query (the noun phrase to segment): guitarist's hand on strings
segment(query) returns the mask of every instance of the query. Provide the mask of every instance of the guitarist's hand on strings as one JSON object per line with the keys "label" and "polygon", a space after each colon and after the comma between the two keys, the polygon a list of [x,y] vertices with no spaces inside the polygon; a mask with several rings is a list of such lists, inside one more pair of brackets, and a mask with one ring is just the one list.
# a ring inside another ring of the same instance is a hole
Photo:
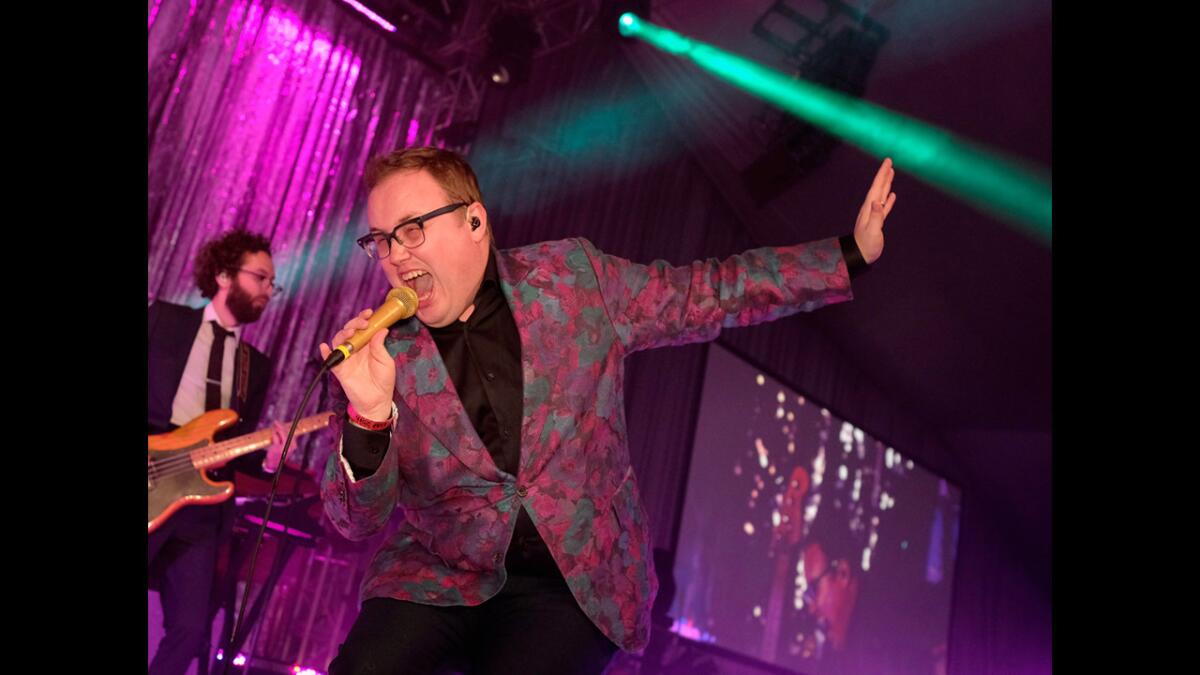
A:
{"label": "guitarist's hand on strings", "polygon": [[[392,408],[392,394],[395,383],[395,362],[383,345],[388,331],[380,330],[371,339],[366,348],[354,352],[331,371],[338,379],[350,403],[359,414],[371,420],[383,421],[391,418]],[[331,343],[337,345],[347,341],[356,331],[367,327],[369,318],[375,310],[367,308],[346,323],[341,330],[333,336]],[[319,349],[322,359],[327,359],[333,350],[327,343],[320,343]]]}
{"label": "guitarist's hand on strings", "polygon": [[288,430],[288,426],[276,419],[272,424],[272,444],[267,448],[267,452],[262,464],[263,471],[270,473],[274,473],[279,469],[284,443],[287,437]]}

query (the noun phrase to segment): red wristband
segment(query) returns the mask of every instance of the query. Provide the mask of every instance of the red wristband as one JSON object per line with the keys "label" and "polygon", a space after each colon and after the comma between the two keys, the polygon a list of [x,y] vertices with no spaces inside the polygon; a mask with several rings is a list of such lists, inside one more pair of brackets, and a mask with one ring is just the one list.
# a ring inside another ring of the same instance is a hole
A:
{"label": "red wristband", "polygon": [[391,425],[393,416],[389,416],[388,420],[382,422],[371,420],[360,415],[355,409],[352,404],[348,404],[347,409],[347,415],[352,423],[365,429],[373,431],[380,431],[388,429]]}

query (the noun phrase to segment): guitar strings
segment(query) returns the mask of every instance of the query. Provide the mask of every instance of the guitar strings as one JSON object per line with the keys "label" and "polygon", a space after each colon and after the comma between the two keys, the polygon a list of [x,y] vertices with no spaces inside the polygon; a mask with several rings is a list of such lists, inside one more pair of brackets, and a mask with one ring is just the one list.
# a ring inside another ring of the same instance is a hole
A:
{"label": "guitar strings", "polygon": [[193,460],[193,452],[204,456],[198,459],[204,460],[219,455],[233,445],[217,444],[206,446],[181,453],[177,455],[160,460],[149,459],[148,471],[155,477],[165,477],[193,470],[202,470],[202,467],[196,466]]}
{"label": "guitar strings", "polygon": [[[210,457],[218,455],[228,449],[237,446],[233,441],[224,441],[183,452],[178,455],[159,460],[148,458],[148,477],[155,478],[163,478],[195,470],[204,470],[200,467],[197,467],[193,461],[193,455],[197,453]],[[297,433],[304,434],[317,430],[324,425],[309,429],[304,427],[309,425],[302,425],[297,428]],[[319,416],[324,422],[325,416]]]}
{"label": "guitar strings", "polygon": [[151,468],[163,467],[164,471],[159,475],[170,475],[178,472],[173,469],[183,466],[200,469],[194,465],[193,458],[197,454],[202,455],[201,460],[220,454],[234,445],[227,443],[218,443],[182,452],[178,455],[159,460],[149,459]]}

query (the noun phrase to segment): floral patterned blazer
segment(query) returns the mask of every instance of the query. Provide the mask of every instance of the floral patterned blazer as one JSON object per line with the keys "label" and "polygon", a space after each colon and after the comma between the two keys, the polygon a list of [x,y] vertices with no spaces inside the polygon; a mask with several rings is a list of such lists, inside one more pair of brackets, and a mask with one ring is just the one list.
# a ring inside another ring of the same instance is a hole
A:
{"label": "floral patterned blazer", "polygon": [[387,597],[435,605],[477,605],[499,592],[507,579],[503,561],[522,505],[526,508],[583,611],[617,646],[636,652],[648,643],[651,607],[659,583],[653,570],[649,525],[629,459],[623,401],[623,357],[636,350],[716,339],[722,327],[754,324],[852,299],[849,276],[837,238],[795,246],[757,249],[719,261],[714,259],[676,268],[660,260],[645,266],[602,253],[584,239],[561,240],[496,252],[498,272],[520,336],[523,377],[523,417],[518,476],[499,470],[472,426],[430,334],[415,318],[392,328],[385,343],[398,367],[394,397],[400,415],[380,468],[370,476],[354,481],[339,451],[331,454],[321,485],[326,514],[342,535],[357,541],[377,532],[399,511],[403,520],[375,555],[363,582],[362,598]]}

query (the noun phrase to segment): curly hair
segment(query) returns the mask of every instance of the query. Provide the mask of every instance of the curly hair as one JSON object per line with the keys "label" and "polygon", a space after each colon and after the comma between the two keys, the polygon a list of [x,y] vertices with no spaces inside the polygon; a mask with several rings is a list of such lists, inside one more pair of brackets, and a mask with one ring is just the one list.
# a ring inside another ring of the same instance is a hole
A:
{"label": "curly hair", "polygon": [[240,267],[245,255],[249,253],[264,252],[271,255],[270,242],[266,237],[239,228],[231,231],[205,244],[198,253],[193,270],[194,279],[204,298],[214,298],[219,288],[215,278],[222,272],[232,273]]}
{"label": "curly hair", "polygon": [[387,154],[373,157],[368,163],[364,172],[364,179],[369,192],[388,176],[399,171],[426,170],[451,198],[467,202],[483,202],[482,197],[474,171],[462,156],[454,152],[434,147],[424,146],[397,149]]}

